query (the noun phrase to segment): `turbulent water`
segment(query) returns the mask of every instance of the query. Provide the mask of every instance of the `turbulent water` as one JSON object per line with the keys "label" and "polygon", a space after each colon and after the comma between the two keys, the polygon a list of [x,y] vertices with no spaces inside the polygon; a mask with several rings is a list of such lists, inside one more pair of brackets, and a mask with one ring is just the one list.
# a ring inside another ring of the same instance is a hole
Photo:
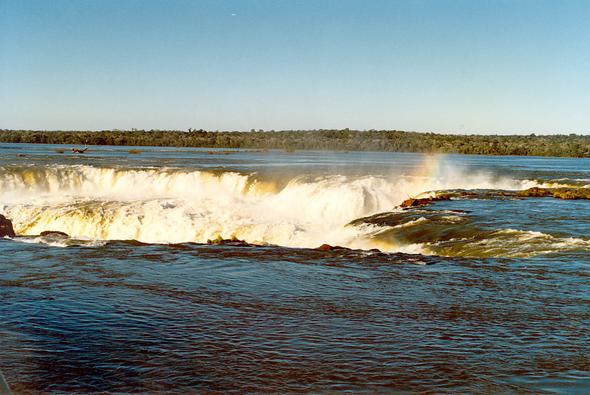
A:
{"label": "turbulent water", "polygon": [[[18,237],[0,240],[1,345],[0,368],[15,393],[274,392],[475,392],[586,393],[590,387],[590,201],[516,197],[513,192],[532,187],[590,187],[590,161],[585,159],[449,156],[385,153],[278,152],[143,148],[132,154],[127,147],[94,147],[81,156],[55,146],[5,144],[0,147],[0,213],[11,219]],[[406,198],[451,193],[452,199],[406,210],[398,207]],[[70,237],[38,235],[46,230],[66,232]],[[315,249],[322,244],[345,247],[328,251]],[[206,244],[223,238],[241,241]]]}

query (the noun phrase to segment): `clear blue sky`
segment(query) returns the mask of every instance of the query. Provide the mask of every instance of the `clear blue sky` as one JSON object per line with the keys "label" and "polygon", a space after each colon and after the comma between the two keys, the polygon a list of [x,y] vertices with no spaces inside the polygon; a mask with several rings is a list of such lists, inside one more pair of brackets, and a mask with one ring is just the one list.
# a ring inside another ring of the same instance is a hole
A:
{"label": "clear blue sky", "polygon": [[0,128],[66,129],[151,128],[175,129],[200,128],[215,130],[346,128],[411,130],[462,133],[590,133],[590,1],[519,0],[497,1],[374,1],[320,0],[290,1],[80,0],[0,0]]}

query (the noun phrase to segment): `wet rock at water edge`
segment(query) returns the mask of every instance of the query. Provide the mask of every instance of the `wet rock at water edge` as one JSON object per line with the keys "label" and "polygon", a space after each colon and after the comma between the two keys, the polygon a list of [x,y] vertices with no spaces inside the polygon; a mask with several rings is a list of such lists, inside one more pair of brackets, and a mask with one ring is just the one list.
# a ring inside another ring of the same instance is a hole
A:
{"label": "wet rock at water edge", "polygon": [[15,234],[12,222],[4,216],[0,214],[0,237],[13,237],[16,235]]}
{"label": "wet rock at water edge", "polygon": [[590,199],[590,188],[557,188],[553,190],[553,197],[561,199]]}
{"label": "wet rock at water edge", "polygon": [[415,207],[431,204],[431,200],[428,198],[410,198],[405,200],[401,203],[400,207],[404,208]]}
{"label": "wet rock at water edge", "polygon": [[40,236],[47,237],[68,238],[69,238],[69,235],[67,233],[59,231],[43,231],[40,235]]}
{"label": "wet rock at water edge", "polygon": [[549,197],[553,195],[551,190],[544,188],[535,187],[520,191],[517,194],[518,197]]}
{"label": "wet rock at water edge", "polygon": [[437,196],[422,198],[411,198],[407,199],[400,204],[400,207],[403,208],[417,207],[427,205],[435,201],[439,201],[450,200],[450,195],[437,195]]}
{"label": "wet rock at water edge", "polygon": [[221,245],[242,246],[253,246],[253,245],[243,240],[238,239],[237,237],[233,236],[229,239],[224,239],[220,236],[216,237],[218,238],[212,239],[208,239],[207,242],[208,245]]}
{"label": "wet rock at water edge", "polygon": [[517,194],[518,197],[552,197],[560,199],[572,200],[581,199],[586,199],[590,200],[590,188],[583,187],[581,188],[575,188],[565,187],[549,189],[550,188],[544,188],[534,187],[526,190],[520,191]]}
{"label": "wet rock at water edge", "polygon": [[328,244],[323,244],[315,249],[322,251],[345,250],[349,250],[349,249],[344,247],[338,246],[332,246]]}

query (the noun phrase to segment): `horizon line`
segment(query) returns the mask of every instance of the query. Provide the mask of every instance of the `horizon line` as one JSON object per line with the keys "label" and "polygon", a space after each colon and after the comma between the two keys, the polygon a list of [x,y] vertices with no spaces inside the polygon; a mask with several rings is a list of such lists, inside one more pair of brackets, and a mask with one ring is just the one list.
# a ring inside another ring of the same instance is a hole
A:
{"label": "horizon line", "polygon": [[259,128],[241,129],[197,129],[189,127],[185,129],[164,129],[156,128],[150,129],[134,128],[124,129],[118,128],[96,129],[22,129],[0,128],[0,131],[25,132],[90,132],[94,133],[101,132],[185,132],[187,133],[192,131],[196,132],[200,131],[214,133],[259,133],[302,132],[341,131],[358,132],[396,132],[422,134],[453,135],[458,136],[552,136],[586,136],[590,137],[590,132],[550,132],[552,133],[530,131],[524,132],[472,132],[450,131],[445,132],[412,130],[390,129],[379,129],[333,128],[303,129],[265,129]]}

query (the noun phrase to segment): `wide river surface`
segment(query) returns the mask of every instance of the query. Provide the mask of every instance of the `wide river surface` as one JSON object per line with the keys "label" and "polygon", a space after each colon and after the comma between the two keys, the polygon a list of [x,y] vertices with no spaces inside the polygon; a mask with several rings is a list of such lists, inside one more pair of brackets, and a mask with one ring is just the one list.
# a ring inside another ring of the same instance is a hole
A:
{"label": "wide river surface", "polygon": [[[12,221],[17,237],[0,239],[0,370],[14,394],[299,392],[422,393],[541,393],[584,394],[590,392],[590,201],[518,196],[514,192],[535,187],[590,187],[590,159],[403,154],[393,153],[248,151],[142,147],[92,147],[84,154],[71,153],[70,148],[48,145],[0,144],[0,213]],[[448,195],[451,199],[404,210],[398,207],[407,197]],[[39,236],[43,231],[59,231],[68,234]]]}

